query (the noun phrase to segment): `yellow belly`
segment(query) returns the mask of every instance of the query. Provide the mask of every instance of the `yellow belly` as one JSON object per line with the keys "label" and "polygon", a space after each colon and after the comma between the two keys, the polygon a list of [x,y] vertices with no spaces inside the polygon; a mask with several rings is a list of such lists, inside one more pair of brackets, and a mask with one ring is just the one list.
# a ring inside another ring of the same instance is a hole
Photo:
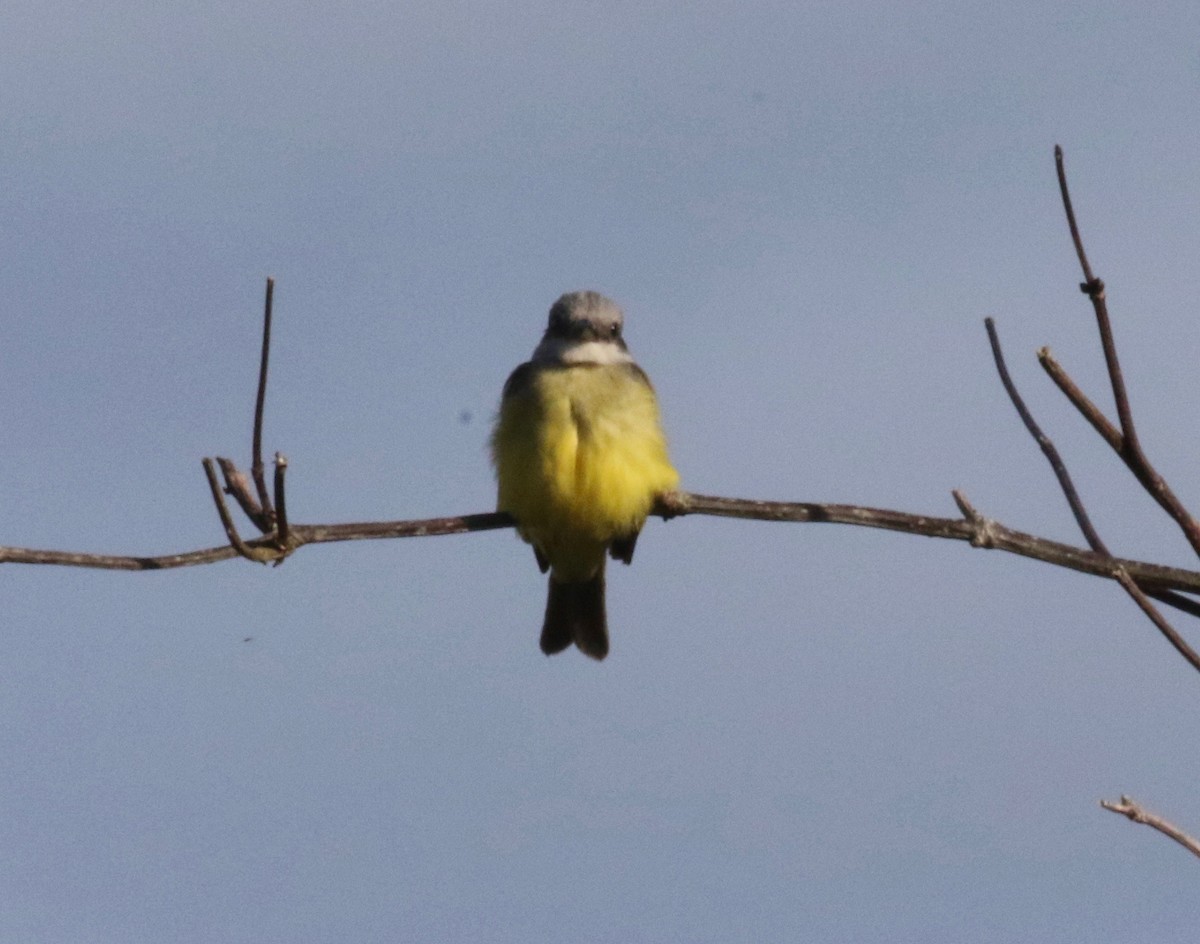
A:
{"label": "yellow belly", "polygon": [[635,534],[641,529],[657,495],[675,488],[680,478],[670,463],[653,390],[638,374],[625,365],[546,366],[537,370],[527,385],[504,399],[492,440],[492,452],[498,480],[498,509],[513,514],[522,537],[539,548],[562,581],[589,579],[602,564],[606,547],[614,538]]}

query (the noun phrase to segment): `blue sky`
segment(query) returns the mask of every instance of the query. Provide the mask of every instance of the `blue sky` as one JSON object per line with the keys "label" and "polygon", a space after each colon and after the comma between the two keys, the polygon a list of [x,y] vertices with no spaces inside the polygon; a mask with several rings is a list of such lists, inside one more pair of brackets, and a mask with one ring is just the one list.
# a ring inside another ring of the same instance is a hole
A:
{"label": "blue sky", "polygon": [[[1079,543],[1069,512],[995,378],[981,321],[995,316],[1017,383],[1066,457],[1101,532],[1116,553],[1191,567],[1187,545],[1041,375],[1032,353],[1047,343],[1085,388],[1107,405],[1101,356],[1057,198],[1051,148],[1063,144],[1091,260],[1106,282],[1136,415],[1149,454],[1194,509],[1197,326],[1190,264],[1199,252],[1200,11],[1191,3],[438,3],[85,4],[15,0],[0,13],[0,255],[1,545],[159,554],[223,541],[198,460],[220,453],[247,464],[263,279],[278,278],[266,449],[288,454],[290,514],[302,522],[411,518],[489,510],[494,499],[485,441],[504,377],[536,344],[549,305],[562,291],[595,287],[623,303],[631,349],[656,382],[683,487],[721,495],[865,504],[952,516],[951,488],[1012,527]],[[611,657],[600,666],[572,652],[548,661],[536,648],[545,588],[530,553],[509,533],[307,548],[276,570],[235,562],[171,573],[128,574],[7,566],[1,584],[0,939],[31,941],[1188,941],[1194,934],[1195,863],[1169,842],[1096,807],[1124,792],[1200,832],[1199,681],[1114,585],[963,545],[856,529],[695,519],[649,523],[634,566],[610,574]]]}

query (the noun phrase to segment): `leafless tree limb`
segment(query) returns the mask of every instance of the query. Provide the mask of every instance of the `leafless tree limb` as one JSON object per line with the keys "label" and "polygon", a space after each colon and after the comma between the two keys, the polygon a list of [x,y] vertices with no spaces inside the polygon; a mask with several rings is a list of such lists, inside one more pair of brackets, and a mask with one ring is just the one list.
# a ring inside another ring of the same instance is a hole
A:
{"label": "leafless tree limb", "polygon": [[[1159,631],[1195,670],[1200,671],[1200,657],[1165,618],[1131,577],[1114,559],[1093,525],[1063,460],[1052,440],[1042,431],[1021,397],[1008,371],[993,320],[988,318],[985,323],[998,373],[1006,391],[1028,431],[1041,448],[1053,470],[1063,493],[1092,551],[1111,561],[1113,577],[1138,605]],[[1072,233],[1078,238],[1072,216]]]}
{"label": "leafless tree limb", "polygon": [[1200,858],[1200,842],[1170,822],[1157,815],[1146,810],[1128,795],[1122,795],[1119,801],[1100,800],[1100,806],[1105,809],[1124,816],[1134,822],[1147,825],[1174,840],[1194,855]]}
{"label": "leafless tree limb", "polygon": [[[843,504],[774,502],[677,492],[663,497],[654,510],[662,518],[702,515],[764,521],[850,525],[962,541],[1113,580],[1113,560],[1086,549],[1021,532],[990,519],[947,518]],[[450,535],[508,528],[514,524],[508,515],[496,512],[427,519],[308,525],[291,523],[286,544],[290,553],[308,544]],[[0,546],[0,563],[35,564],[132,571],[169,569],[213,563],[240,556],[232,545],[156,556],[99,554]],[[1119,558],[1115,562],[1149,592],[1179,591],[1200,594],[1200,572]],[[275,534],[243,542],[254,561],[272,560],[279,551]],[[979,536],[986,530],[986,541]]]}

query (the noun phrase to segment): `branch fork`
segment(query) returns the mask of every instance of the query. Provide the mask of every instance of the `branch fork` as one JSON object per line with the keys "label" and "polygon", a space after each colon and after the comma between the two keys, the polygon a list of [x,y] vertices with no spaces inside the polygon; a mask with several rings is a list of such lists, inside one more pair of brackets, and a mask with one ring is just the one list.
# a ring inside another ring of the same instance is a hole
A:
{"label": "branch fork", "polygon": [[995,528],[996,522],[980,514],[967,498],[964,492],[956,489],[952,491],[952,496],[971,532],[970,543],[973,548],[992,549],[997,546]]}
{"label": "branch fork", "polygon": [[[253,429],[251,477],[247,477],[232,460],[222,457],[215,459],[224,479],[224,489],[219,483],[213,460],[206,456],[202,461],[214,503],[231,546],[240,557],[258,563],[280,565],[300,544],[293,544],[286,512],[285,489],[286,457],[281,453],[275,452],[273,485],[274,503],[266,485],[265,470],[262,458],[262,434],[269,356],[273,304],[274,278],[267,277],[260,365]],[[261,538],[249,543],[240,537],[225,500],[225,494],[231,495],[261,534]],[[251,478],[255,487],[251,492]]]}
{"label": "branch fork", "polygon": [[1123,816],[1133,822],[1150,826],[1178,843],[1194,855],[1200,858],[1200,842],[1166,819],[1145,809],[1136,801],[1127,795],[1122,795],[1119,801],[1100,800],[1100,807]]}

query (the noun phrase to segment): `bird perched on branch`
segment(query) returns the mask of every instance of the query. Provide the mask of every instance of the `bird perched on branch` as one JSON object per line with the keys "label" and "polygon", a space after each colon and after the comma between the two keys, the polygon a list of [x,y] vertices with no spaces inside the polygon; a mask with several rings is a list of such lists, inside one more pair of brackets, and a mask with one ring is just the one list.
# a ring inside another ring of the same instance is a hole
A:
{"label": "bird perched on branch", "polygon": [[623,336],[623,312],[614,302],[594,291],[564,294],[550,308],[548,325],[530,360],[517,367],[506,381],[490,446],[498,483],[498,509],[514,517],[520,537],[532,545],[540,570],[549,572],[549,589],[540,646],[548,656],[573,644],[590,657],[603,660],[609,649],[605,607],[605,554],[630,564],[637,538],[657,497],[675,488],[680,478],[670,462],[653,385],[628,352]]}

